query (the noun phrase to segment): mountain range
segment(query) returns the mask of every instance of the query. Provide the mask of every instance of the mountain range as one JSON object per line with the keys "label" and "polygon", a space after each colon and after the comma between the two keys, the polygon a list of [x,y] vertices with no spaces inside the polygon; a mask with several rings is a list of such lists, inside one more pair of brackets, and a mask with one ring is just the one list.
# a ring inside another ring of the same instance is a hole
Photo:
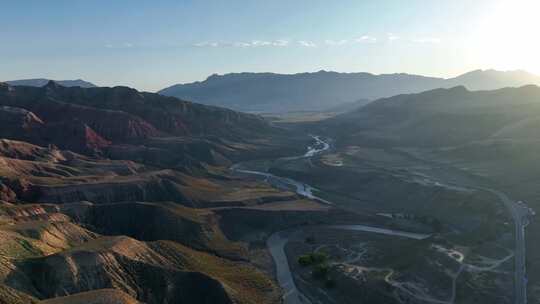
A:
{"label": "mountain range", "polygon": [[[426,195],[425,199],[409,198],[416,202],[435,199],[442,213],[455,207],[455,201],[445,201],[450,192],[430,185],[400,181],[401,168],[382,173],[361,169],[367,175],[333,175],[356,166],[331,162],[333,157],[340,157],[347,162],[356,157],[356,151],[365,157],[397,151],[401,155],[407,148],[476,163],[491,161],[493,169],[503,166],[501,182],[512,177],[518,185],[524,173],[532,177],[540,176],[536,152],[539,148],[537,131],[540,126],[540,88],[534,85],[483,91],[472,91],[463,86],[441,88],[377,99],[366,105],[322,121],[302,123],[296,126],[272,124],[260,116],[123,87],[64,87],[53,80],[40,87],[0,84],[0,304],[23,303],[59,304],[70,303],[207,303],[272,304],[282,302],[282,291],[273,277],[275,269],[265,243],[273,233],[295,227],[357,222],[378,224],[383,219],[310,200],[287,188],[273,187],[261,180],[244,178],[230,169],[232,164],[268,167],[269,159],[278,158],[272,163],[285,166],[267,171],[277,175],[293,168],[300,177],[304,167],[319,173],[312,176],[315,180],[337,181],[336,186],[350,185],[357,190],[359,179],[364,188],[354,193],[374,197],[386,193],[401,211],[404,195]],[[304,132],[305,129],[332,139],[331,153],[315,159],[282,156],[303,155],[306,145],[313,145]],[[475,214],[484,214],[483,207],[478,207]],[[456,222],[470,222],[459,215]],[[303,246],[309,242],[300,237]]]}
{"label": "mountain range", "polygon": [[[37,78],[35,79],[28,79],[16,80],[6,81],[7,84],[14,86],[25,86],[42,87],[52,80],[43,78]],[[53,81],[64,87],[74,87],[79,86],[77,87],[87,88],[96,87],[96,85],[90,82],[85,81],[80,79],[74,80],[55,80]]]}
{"label": "mountain range", "polygon": [[463,86],[459,86],[447,89],[441,88],[414,94],[403,94],[377,100],[359,109],[333,117],[321,123],[323,129],[333,130],[334,134],[349,143],[370,141],[381,145],[400,146],[422,146],[441,147],[466,144],[471,142],[492,139],[532,140],[537,138],[537,130],[540,125],[540,86],[528,85],[517,88],[506,88],[488,91],[471,91]]}
{"label": "mountain range", "polygon": [[361,100],[361,106],[370,100],[408,93],[416,93],[437,88],[450,88],[455,86],[462,85],[471,90],[489,90],[507,87],[513,87],[531,84],[540,84],[540,77],[521,70],[514,71],[476,70],[456,77],[448,79],[407,74],[386,74],[376,75],[368,73],[344,73],[321,71],[313,73],[288,74],[260,73],[237,73],[221,75],[213,75],[201,82],[174,85],[158,92],[159,94],[191,100],[205,104],[222,106],[241,111],[268,112],[278,113],[294,111],[319,111],[337,108]]}

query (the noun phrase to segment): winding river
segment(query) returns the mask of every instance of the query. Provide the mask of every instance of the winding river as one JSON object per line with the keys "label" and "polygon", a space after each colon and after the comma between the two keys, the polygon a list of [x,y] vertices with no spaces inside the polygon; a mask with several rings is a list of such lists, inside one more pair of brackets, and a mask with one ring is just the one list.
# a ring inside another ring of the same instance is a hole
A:
{"label": "winding river", "polygon": [[[305,183],[294,180],[290,178],[277,176],[268,172],[264,172],[244,169],[239,168],[239,165],[236,165],[231,168],[234,172],[257,176],[265,178],[265,181],[277,188],[284,189],[292,188],[298,194],[304,197],[315,200],[327,204],[332,204],[328,201],[319,197],[314,194],[315,188]],[[315,141],[315,143],[307,148],[307,152],[303,155],[283,158],[280,159],[290,161],[309,158],[322,153],[330,149],[330,144],[324,140],[319,136],[310,135]]]}
{"label": "winding river", "polygon": [[[297,289],[284,248],[289,240],[289,236],[293,231],[282,231],[273,234],[269,237],[266,243],[269,251],[275,263],[277,280],[283,291],[283,304],[311,304],[310,299],[303,294]],[[314,192],[315,188],[307,184],[289,178],[277,176],[270,173],[244,169],[240,169],[239,166],[233,166],[231,169],[236,172],[255,176],[264,177],[267,182],[278,188],[285,188],[284,187],[295,189],[296,193],[304,197],[328,204],[332,203],[315,195]],[[419,240],[429,237],[431,235],[392,230],[378,227],[362,225],[328,225],[320,227],[345,230],[358,231],[389,235]],[[319,136],[309,135],[314,139],[315,143],[307,148],[307,152],[303,155],[285,158],[282,160],[290,160],[310,158],[323,153],[331,148],[330,143]]]}

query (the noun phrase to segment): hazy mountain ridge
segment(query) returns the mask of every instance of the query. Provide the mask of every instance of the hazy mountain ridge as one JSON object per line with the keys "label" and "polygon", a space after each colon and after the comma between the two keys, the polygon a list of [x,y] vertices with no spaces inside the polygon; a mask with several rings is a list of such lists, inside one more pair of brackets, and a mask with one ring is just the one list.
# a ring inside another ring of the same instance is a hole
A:
{"label": "hazy mountain ridge", "polygon": [[[4,81],[8,84],[14,86],[25,86],[42,87],[48,84],[51,79],[39,78],[34,79],[26,79],[16,80]],[[80,79],[74,80],[51,80],[65,87],[77,87],[88,88],[97,87],[96,85],[90,82]]]}
{"label": "hazy mountain ridge", "polygon": [[375,99],[388,97],[400,94],[416,93],[437,88],[450,88],[461,84],[472,90],[489,90],[512,86],[520,86],[528,84],[540,84],[540,77],[523,71],[514,71],[504,72],[492,70],[477,70],[456,77],[448,79],[407,74],[386,74],[376,75],[368,73],[344,73],[321,71],[313,73],[285,74],[263,73],[236,73],[221,75],[212,75],[204,81],[185,84],[177,84],[159,91],[160,94],[192,100],[206,104],[223,106],[242,111],[280,112],[295,111],[312,111],[325,110],[341,106],[362,99]]}
{"label": "hazy mountain ridge", "polygon": [[533,85],[528,85],[517,88],[506,88],[488,91],[471,91],[463,86],[446,89],[437,89],[415,94],[404,94],[377,100],[355,111],[339,115],[322,123],[326,127],[333,129],[335,133],[342,133],[340,136],[350,142],[354,142],[356,138],[368,138],[375,141],[408,145],[431,145],[440,146],[466,143],[472,141],[504,136],[511,138],[535,137],[532,126],[524,127],[525,122],[531,123],[540,118],[540,87]]}

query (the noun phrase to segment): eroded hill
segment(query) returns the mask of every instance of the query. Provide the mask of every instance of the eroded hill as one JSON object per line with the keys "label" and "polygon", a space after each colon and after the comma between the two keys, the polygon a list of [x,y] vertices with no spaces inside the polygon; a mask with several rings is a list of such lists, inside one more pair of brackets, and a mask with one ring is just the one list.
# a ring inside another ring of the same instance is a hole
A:
{"label": "eroded hill", "polygon": [[[288,131],[273,127],[260,117],[215,107],[209,107],[127,88],[66,88],[51,82],[43,88],[0,86],[0,303],[279,303],[280,291],[272,277],[273,268],[261,242],[273,231],[307,222],[299,210],[311,210],[309,221],[322,222],[340,214],[303,199],[294,193],[274,189],[266,184],[237,177],[227,169],[233,162],[268,155],[290,154],[304,149],[299,146],[286,147]],[[239,225],[246,214],[251,214],[250,219],[264,224],[259,226]]]}

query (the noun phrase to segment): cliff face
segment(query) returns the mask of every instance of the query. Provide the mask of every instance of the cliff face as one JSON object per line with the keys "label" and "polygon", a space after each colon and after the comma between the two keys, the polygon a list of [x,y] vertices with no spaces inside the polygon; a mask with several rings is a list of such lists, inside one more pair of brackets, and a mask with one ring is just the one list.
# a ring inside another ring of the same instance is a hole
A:
{"label": "cliff face", "polygon": [[[10,303],[31,303],[42,299],[47,303],[101,303],[105,297],[107,303],[263,303],[279,303],[279,289],[269,276],[252,265],[249,245],[229,232],[260,235],[272,231],[271,218],[261,227],[248,223],[236,229],[237,225],[251,207],[271,205],[278,200],[281,205],[298,199],[294,194],[284,194],[260,184],[241,180],[216,171],[214,178],[190,176],[174,170],[160,170],[129,161],[98,159],[51,147],[45,148],[11,140],[4,140],[4,148],[0,150],[0,187],[3,198],[0,202],[0,295],[10,299]],[[305,220],[292,214],[282,218],[293,225]],[[263,219],[266,211],[262,209],[256,213]]]}
{"label": "cliff face", "polygon": [[282,136],[284,131],[275,129],[260,117],[215,107],[210,107],[126,88],[66,88],[50,82],[46,87],[16,87],[0,84],[0,304],[25,303],[120,303],[212,303],[267,304],[280,302],[280,290],[269,275],[254,266],[250,244],[240,239],[233,241],[228,233],[236,223],[225,219],[217,210],[230,210],[226,215],[243,214],[242,209],[266,204],[295,202],[299,199],[295,194],[280,191],[255,181],[247,181],[230,174],[228,167],[235,161],[276,152],[287,153]]}
{"label": "cliff face", "polygon": [[[53,144],[61,148],[89,155],[102,155],[114,158],[142,161],[147,160],[153,164],[168,167],[179,165],[184,167],[197,165],[201,163],[225,164],[227,158],[239,153],[251,153],[251,143],[282,132],[272,127],[261,117],[216,107],[206,106],[156,94],[139,92],[126,87],[100,88],[63,87],[51,81],[45,87],[8,86],[3,83],[0,87],[0,117],[7,127],[0,129],[0,138],[21,140],[44,146]],[[164,162],[160,162],[156,154],[168,154]]]}
{"label": "cliff face", "polygon": [[[140,92],[126,87],[98,88],[63,87],[51,82],[42,88],[28,87],[10,87],[0,90],[0,97],[2,103],[25,108],[43,116],[45,120],[51,120],[55,121],[75,116],[84,121],[99,131],[98,123],[111,123],[133,128],[123,131],[127,134],[141,132],[146,136],[156,136],[156,129],[174,135],[208,135],[233,136],[242,134],[227,134],[227,130],[240,132],[244,135],[255,134],[249,127],[256,128],[258,132],[267,131],[271,128],[262,118],[254,115],[241,113],[222,108],[206,106],[156,94]],[[105,125],[101,128],[107,132],[115,131]],[[85,120],[96,120],[95,126]],[[109,121],[112,117],[117,121]]]}
{"label": "cliff face", "polygon": [[0,106],[0,120],[2,123],[2,128],[1,132],[3,137],[10,138],[18,138],[31,140],[38,137],[38,133],[42,129],[44,124],[42,120],[33,113],[21,108],[6,106]]}
{"label": "cliff face", "polygon": [[[57,183],[73,183],[81,192],[85,192],[85,183],[76,184],[82,176],[72,176],[52,175],[48,178],[27,174],[25,180],[12,178],[27,169],[19,164],[11,167],[12,173],[2,173],[11,186],[0,183],[3,195],[12,203],[0,200],[0,294],[12,300],[6,303],[30,303],[39,299],[51,299],[51,303],[70,303],[84,299],[90,303],[110,296],[109,303],[135,303],[139,301],[146,303],[276,303],[279,295],[276,285],[263,273],[250,265],[246,245],[229,240],[220,227],[220,218],[210,209],[184,207],[181,200],[170,202],[120,202],[108,203],[100,198],[94,199],[94,203],[73,201],[67,204],[58,203],[73,198],[68,194],[58,194],[58,201],[51,200],[51,204],[44,204],[41,192],[32,195],[32,199],[41,203],[28,205],[31,189],[43,187],[36,182],[52,187]],[[82,165],[77,170],[88,179],[105,177],[90,177],[85,174],[98,170],[95,166],[82,170],[83,166],[88,166],[90,161],[81,156],[67,161]],[[204,186],[207,192],[215,192],[218,197],[227,190],[220,185],[206,182]],[[115,172],[130,175],[121,164],[107,164],[109,168],[108,174]],[[4,158],[12,162],[36,165],[37,161]],[[124,164],[136,173],[145,169],[129,163]],[[116,189],[114,185],[108,185],[105,189]],[[113,289],[124,293],[102,291]],[[200,207],[204,206],[203,201],[199,201]]]}
{"label": "cliff face", "polygon": [[[45,257],[31,262],[27,266],[29,272],[38,275],[32,277],[33,284],[39,292],[39,296],[47,298],[69,295],[92,290],[116,287],[121,290],[138,298],[147,303],[189,303],[194,301],[201,303],[234,303],[221,283],[204,273],[185,271],[175,259],[185,259],[179,251],[172,256],[163,255],[159,252],[167,249],[167,243],[155,243],[147,244],[125,237],[101,237],[86,243],[83,247]],[[151,294],[147,288],[152,289]]]}
{"label": "cliff face", "polygon": [[44,303],[134,303],[140,301],[147,303],[269,303],[275,299],[276,287],[264,274],[246,263],[233,262],[172,242],[163,241],[153,242],[144,242],[123,236],[101,236],[80,226],[71,217],[61,213],[62,208],[54,205],[15,205],[0,203],[0,287],[1,303],[37,303],[37,299],[52,299]]}

